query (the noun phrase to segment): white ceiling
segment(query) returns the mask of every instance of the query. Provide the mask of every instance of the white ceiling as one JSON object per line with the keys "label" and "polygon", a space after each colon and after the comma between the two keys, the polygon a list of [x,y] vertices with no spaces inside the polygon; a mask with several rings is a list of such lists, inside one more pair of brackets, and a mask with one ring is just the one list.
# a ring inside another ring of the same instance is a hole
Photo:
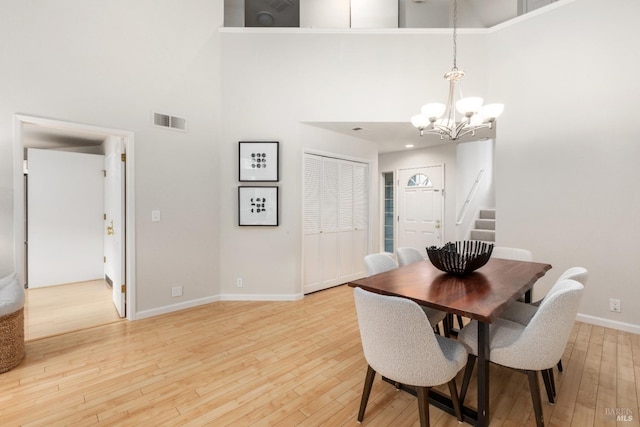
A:
{"label": "white ceiling", "polygon": [[[385,153],[410,150],[411,149],[421,149],[449,143],[451,142],[447,140],[441,140],[438,136],[430,135],[420,136],[419,131],[408,122],[310,122],[305,124],[313,126],[368,141],[376,145],[379,153]],[[467,142],[475,140],[495,138],[495,126],[493,130],[485,129],[477,131],[475,136],[469,135],[459,139],[458,142]],[[406,147],[407,143],[413,145],[413,147]]]}

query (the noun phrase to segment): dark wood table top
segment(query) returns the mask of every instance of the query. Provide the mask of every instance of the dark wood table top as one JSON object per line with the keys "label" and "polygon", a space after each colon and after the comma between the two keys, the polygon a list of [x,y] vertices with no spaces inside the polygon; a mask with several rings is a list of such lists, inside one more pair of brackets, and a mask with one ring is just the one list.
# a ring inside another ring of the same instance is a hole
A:
{"label": "dark wood table top", "polygon": [[429,260],[408,265],[386,272],[349,282],[349,286],[362,288],[372,292],[409,298],[420,304],[487,323],[493,322],[504,310],[509,303],[515,300],[531,289],[536,281],[551,269],[551,265],[542,263],[518,261],[496,258],[492,258],[484,266],[474,272],[462,277],[443,272],[434,267]]}

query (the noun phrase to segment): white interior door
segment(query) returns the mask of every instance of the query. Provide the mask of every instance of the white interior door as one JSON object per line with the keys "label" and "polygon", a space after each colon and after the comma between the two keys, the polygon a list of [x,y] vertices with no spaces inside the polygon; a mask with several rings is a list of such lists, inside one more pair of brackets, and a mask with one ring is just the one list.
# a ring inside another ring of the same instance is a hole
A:
{"label": "white interior door", "polygon": [[443,217],[443,197],[444,193],[443,178],[443,165],[398,170],[398,242],[397,247],[412,247],[420,250],[422,254],[426,256],[426,247],[434,245],[438,246],[442,245]]}
{"label": "white interior door", "polygon": [[100,279],[103,277],[103,237],[102,233],[103,205],[103,178],[104,156],[99,155],[29,148],[27,156],[28,162],[28,226],[29,230],[28,253],[28,287],[33,288]]}
{"label": "white interior door", "polygon": [[112,300],[121,318],[126,316],[126,308],[125,304],[126,298],[125,273],[125,252],[124,248],[125,238],[125,198],[125,168],[122,160],[123,148],[123,143],[119,141],[115,144],[114,151],[105,157],[105,163],[104,168],[106,172],[104,182],[105,207],[104,224],[104,252],[105,256],[104,273],[112,282]]}

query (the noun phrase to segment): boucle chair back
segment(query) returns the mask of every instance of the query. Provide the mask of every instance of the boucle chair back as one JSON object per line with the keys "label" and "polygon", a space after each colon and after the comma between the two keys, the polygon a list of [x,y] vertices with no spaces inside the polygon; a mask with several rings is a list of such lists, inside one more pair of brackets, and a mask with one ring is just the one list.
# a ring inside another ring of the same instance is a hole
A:
{"label": "boucle chair back", "polygon": [[500,345],[491,349],[491,360],[496,363],[518,369],[539,371],[551,368],[560,360],[574,324],[584,287],[580,282],[568,279],[558,281],[543,300],[535,314],[523,330],[513,336],[513,342]]}
{"label": "boucle chair back", "polygon": [[571,267],[561,274],[557,281],[569,279],[575,280],[582,284],[582,285],[586,285],[588,278],[588,270],[582,267]]}
{"label": "boucle chair back", "polygon": [[[424,312],[417,303],[408,299],[377,294],[355,287],[354,296],[364,355],[370,367],[383,376],[398,382],[415,386],[426,387],[443,384],[451,380],[466,362],[466,351],[462,345],[441,337],[449,345],[441,347]],[[443,348],[450,349],[452,354],[445,357]],[[457,357],[460,352],[465,353],[461,357]]]}
{"label": "boucle chair back", "polygon": [[418,262],[425,260],[424,256],[417,249],[410,247],[400,247],[402,248],[397,248],[396,253],[398,261],[399,266],[403,266]]}
{"label": "boucle chair back", "polygon": [[492,252],[491,257],[500,258],[519,261],[525,261],[529,262],[533,261],[533,255],[531,251],[525,249],[508,247],[504,247],[494,246]]}
{"label": "boucle chair back", "polygon": [[364,260],[366,271],[367,277],[372,275],[384,272],[394,269],[398,267],[398,265],[393,256],[387,253],[377,253],[373,254],[365,255]]}

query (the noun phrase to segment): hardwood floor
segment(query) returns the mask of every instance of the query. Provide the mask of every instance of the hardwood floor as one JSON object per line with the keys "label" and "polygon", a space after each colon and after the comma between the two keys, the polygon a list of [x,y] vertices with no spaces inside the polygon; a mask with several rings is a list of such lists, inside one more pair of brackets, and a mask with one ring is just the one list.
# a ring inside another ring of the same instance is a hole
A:
{"label": "hardwood floor", "polygon": [[104,280],[92,281],[38,288],[26,289],[25,320],[25,337],[27,341],[120,321],[121,320],[112,302],[111,289]]}
{"label": "hardwood floor", "polygon": [[[0,375],[0,426],[58,426],[65,425],[196,426],[209,425],[354,426],[366,370],[360,342],[351,288],[341,286],[307,296],[296,302],[218,302],[181,312],[133,322],[121,322],[27,342],[25,359],[16,369]],[[565,372],[556,376],[558,390],[557,403],[552,407],[543,399],[545,424],[553,426],[638,426],[640,385],[640,336],[576,322],[563,359]],[[491,426],[535,426],[526,375],[491,366]],[[376,378],[363,424],[373,426],[419,426],[417,404],[415,398]],[[458,426],[457,419],[431,406],[430,417],[433,426]],[[631,411],[632,421],[618,423],[608,414],[617,408]],[[473,383],[467,400],[476,399]]]}

